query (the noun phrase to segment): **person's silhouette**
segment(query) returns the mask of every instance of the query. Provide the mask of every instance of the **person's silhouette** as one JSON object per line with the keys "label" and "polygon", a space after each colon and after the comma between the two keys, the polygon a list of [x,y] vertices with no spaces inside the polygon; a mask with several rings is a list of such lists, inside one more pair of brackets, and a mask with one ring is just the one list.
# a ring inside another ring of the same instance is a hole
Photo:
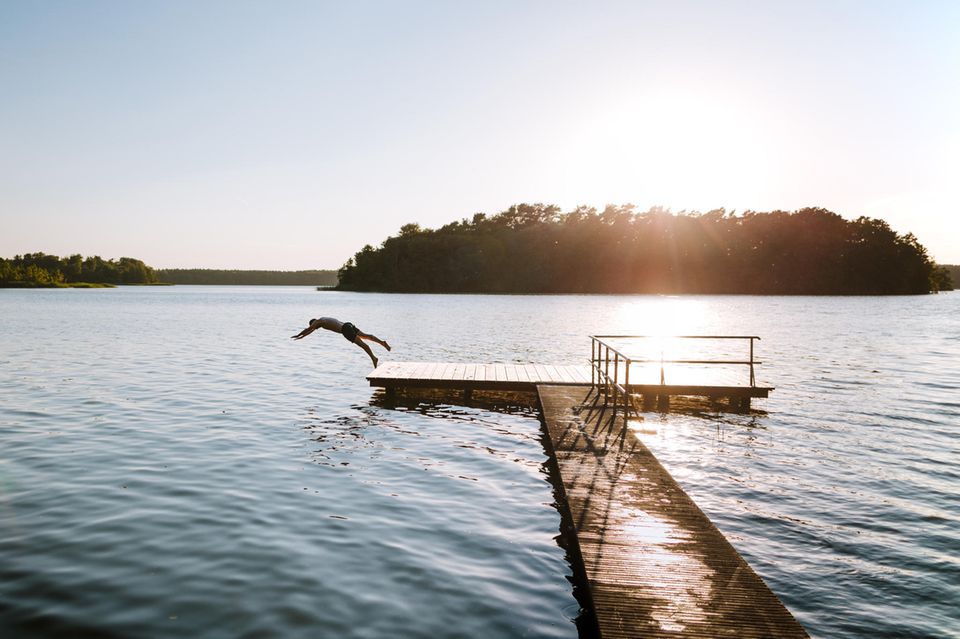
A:
{"label": "person's silhouette", "polygon": [[391,348],[387,342],[373,335],[362,332],[353,324],[349,322],[345,322],[329,317],[320,317],[322,318],[311,319],[308,327],[296,335],[292,336],[292,339],[301,339],[319,328],[321,328],[342,334],[347,340],[363,349],[370,356],[375,368],[378,364],[378,359],[364,340],[376,342],[390,352]]}

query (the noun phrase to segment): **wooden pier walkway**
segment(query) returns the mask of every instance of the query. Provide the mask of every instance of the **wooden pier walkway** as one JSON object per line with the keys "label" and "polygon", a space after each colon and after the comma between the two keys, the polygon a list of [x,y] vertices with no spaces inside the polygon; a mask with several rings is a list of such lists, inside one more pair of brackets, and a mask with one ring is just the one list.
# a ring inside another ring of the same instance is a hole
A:
{"label": "wooden pier walkway", "polygon": [[[538,385],[591,385],[591,366],[584,365],[496,364],[421,362],[383,362],[367,378],[371,386],[392,390],[398,388],[426,388],[471,391],[476,390],[535,391]],[[729,400],[731,406],[741,409],[750,409],[750,398],[766,398],[774,388],[766,386],[751,386],[737,385],[728,379],[700,377],[697,383],[670,384],[638,383],[626,384],[626,390],[637,398],[648,411],[656,405],[663,409],[669,408],[669,397],[674,396],[699,396]],[[631,367],[636,381],[656,377],[649,374],[652,369],[635,365]],[[622,363],[606,369],[611,376],[623,379],[627,367]]]}
{"label": "wooden pier walkway", "polygon": [[[367,377],[371,385],[391,389],[407,387],[463,390],[468,397],[472,390],[537,391],[548,438],[575,536],[595,615],[603,638],[676,637],[761,639],[770,637],[807,638],[804,629],[649,451],[629,430],[622,411],[606,404],[592,385],[590,366],[481,364],[422,362],[384,362]],[[658,399],[661,409],[669,405],[669,395],[700,395],[741,401],[754,397],[767,397],[770,387],[726,385],[623,384],[621,388],[644,399],[644,407]],[[604,376],[612,380],[628,378],[616,363],[604,362]]]}
{"label": "wooden pier walkway", "polygon": [[535,391],[538,384],[568,385],[582,385],[591,383],[590,366],[526,364],[522,365],[421,362],[385,362],[377,367],[367,378],[371,386],[388,388],[407,387],[436,388],[464,390],[500,390]]}
{"label": "wooden pier walkway", "polygon": [[540,386],[538,392],[548,435],[579,549],[602,638],[672,637],[734,637],[746,639],[807,637],[805,630],[649,451],[603,403],[589,403],[590,389],[582,387]]}

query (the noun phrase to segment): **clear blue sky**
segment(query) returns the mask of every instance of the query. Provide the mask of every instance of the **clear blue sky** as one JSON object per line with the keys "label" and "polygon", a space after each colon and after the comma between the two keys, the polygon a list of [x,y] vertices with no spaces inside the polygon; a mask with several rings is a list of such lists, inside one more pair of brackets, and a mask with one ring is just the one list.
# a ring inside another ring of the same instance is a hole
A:
{"label": "clear blue sky", "polygon": [[0,257],[26,252],[139,257],[152,266],[291,269],[336,268],[365,244],[377,244],[409,221],[433,227],[479,212],[496,213],[519,201],[555,203],[563,207],[630,203],[702,211],[714,208],[766,210],[824,206],[848,218],[882,217],[901,233],[914,232],[940,263],[960,263],[960,2],[460,2],[8,1],[0,3]]}

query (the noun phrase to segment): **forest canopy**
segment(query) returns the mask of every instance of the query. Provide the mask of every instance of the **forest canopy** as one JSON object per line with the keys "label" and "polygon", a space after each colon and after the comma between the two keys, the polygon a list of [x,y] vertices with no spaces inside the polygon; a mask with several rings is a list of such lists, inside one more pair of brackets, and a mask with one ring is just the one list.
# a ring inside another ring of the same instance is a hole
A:
{"label": "forest canopy", "polygon": [[564,214],[557,205],[519,204],[491,217],[481,213],[434,230],[407,223],[377,248],[367,245],[339,270],[339,289],[355,291],[499,293],[887,294],[919,294],[952,288],[949,271],[936,265],[913,234],[899,235],[883,220],[865,217],[849,221],[823,208],[736,214],[721,208],[704,213],[674,213],[657,207],[640,213],[632,205],[608,206],[601,211],[584,205]]}
{"label": "forest canopy", "polygon": [[87,257],[77,254],[64,258],[42,253],[28,253],[9,259],[0,258],[0,286],[9,287],[55,287],[88,284],[112,285],[121,284],[150,284],[158,282],[155,271],[140,260],[127,257],[105,260],[98,256]]}
{"label": "forest canopy", "polygon": [[944,265],[937,268],[946,271],[949,279],[947,288],[941,288],[938,290],[949,290],[958,283],[960,283],[960,265]]}

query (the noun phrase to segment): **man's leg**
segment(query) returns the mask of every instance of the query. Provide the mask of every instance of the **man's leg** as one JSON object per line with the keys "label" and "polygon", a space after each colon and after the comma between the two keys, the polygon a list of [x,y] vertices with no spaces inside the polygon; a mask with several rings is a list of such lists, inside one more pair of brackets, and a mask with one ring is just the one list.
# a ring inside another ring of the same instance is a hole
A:
{"label": "man's leg", "polygon": [[360,338],[376,342],[382,346],[388,351],[392,350],[388,343],[371,334],[369,334],[362,332],[358,332],[358,338]]}
{"label": "man's leg", "polygon": [[368,345],[358,338],[354,343],[365,351],[371,359],[375,368],[378,364],[378,359],[373,353]]}

